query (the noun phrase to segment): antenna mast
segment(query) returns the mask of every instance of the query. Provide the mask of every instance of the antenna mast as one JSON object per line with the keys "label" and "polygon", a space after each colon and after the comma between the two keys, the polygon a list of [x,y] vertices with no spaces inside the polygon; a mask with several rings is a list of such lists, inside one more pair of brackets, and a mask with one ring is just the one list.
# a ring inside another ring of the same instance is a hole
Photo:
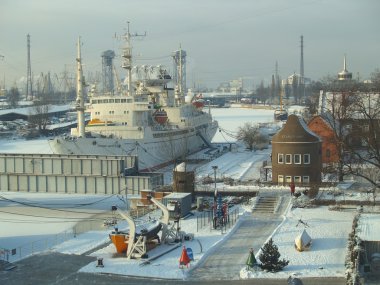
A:
{"label": "antenna mast", "polygon": [[301,35],[301,50],[300,67],[300,84],[304,84],[304,65],[303,48],[303,35]]}
{"label": "antenna mast", "polygon": [[81,44],[80,37],[78,38],[77,49],[77,91],[76,106],[78,121],[78,136],[84,138],[85,136],[85,131],[84,104],[84,98],[83,89],[84,83],[83,76],[81,53]]}
{"label": "antenna mast", "polygon": [[32,81],[31,63],[30,50],[30,36],[31,35],[27,34],[27,79],[26,94],[26,98],[32,100],[33,100]]}
{"label": "antenna mast", "polygon": [[125,46],[122,50],[122,55],[123,59],[122,68],[126,69],[128,74],[128,95],[133,97],[132,78],[132,49],[131,43],[130,41],[132,37],[144,37],[146,36],[146,32],[143,34],[138,34],[136,33],[132,35],[130,34],[129,23],[130,23],[128,20],[127,25],[127,33],[123,36],[126,42]]}

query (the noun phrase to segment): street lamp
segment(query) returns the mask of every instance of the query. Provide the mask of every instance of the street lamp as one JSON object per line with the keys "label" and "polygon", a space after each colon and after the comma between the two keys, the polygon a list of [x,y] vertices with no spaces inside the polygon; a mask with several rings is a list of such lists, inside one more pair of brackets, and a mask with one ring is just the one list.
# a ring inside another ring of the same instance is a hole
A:
{"label": "street lamp", "polygon": [[216,166],[212,166],[212,168],[214,171],[214,197],[216,200],[217,195],[216,182],[216,172],[218,168],[218,166],[214,165]]}

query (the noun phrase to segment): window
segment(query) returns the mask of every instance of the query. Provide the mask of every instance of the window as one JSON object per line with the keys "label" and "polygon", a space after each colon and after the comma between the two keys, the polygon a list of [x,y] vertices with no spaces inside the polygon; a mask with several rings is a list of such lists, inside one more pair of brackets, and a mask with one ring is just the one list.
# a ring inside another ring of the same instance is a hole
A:
{"label": "window", "polygon": [[369,125],[365,125],[361,128],[363,128],[363,132],[369,132]]}
{"label": "window", "polygon": [[278,183],[283,183],[284,181],[283,175],[278,175]]}
{"label": "window", "polygon": [[278,154],[278,162],[279,164],[283,164],[284,162],[284,158],[283,154]]}
{"label": "window", "polygon": [[310,154],[304,154],[303,157],[303,163],[306,164],[310,164]]}
{"label": "window", "polygon": [[292,176],[286,176],[285,180],[286,178],[286,183],[291,183],[292,181]]}
{"label": "window", "polygon": [[303,183],[309,183],[310,181],[309,176],[303,176]]}
{"label": "window", "polygon": [[120,103],[120,99],[115,99],[115,103]]}
{"label": "window", "polygon": [[301,154],[294,154],[294,164],[301,164]]}
{"label": "window", "polygon": [[292,155],[290,154],[286,154],[285,157],[285,163],[287,164],[291,164],[292,162]]}
{"label": "window", "polygon": [[294,183],[301,183],[301,176],[294,176]]}
{"label": "window", "polygon": [[326,157],[328,157],[328,159],[331,155],[331,153],[330,149],[326,149]]}

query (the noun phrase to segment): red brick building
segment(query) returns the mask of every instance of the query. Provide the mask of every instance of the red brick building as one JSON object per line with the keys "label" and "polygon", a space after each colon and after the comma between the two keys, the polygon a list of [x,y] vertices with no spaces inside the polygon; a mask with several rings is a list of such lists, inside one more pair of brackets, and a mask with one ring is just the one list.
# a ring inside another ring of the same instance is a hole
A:
{"label": "red brick building", "polygon": [[329,123],[320,116],[314,116],[308,123],[308,127],[311,131],[319,136],[322,140],[322,164],[328,164],[335,163],[339,161],[339,155],[337,147],[337,143],[335,133],[331,127]]}

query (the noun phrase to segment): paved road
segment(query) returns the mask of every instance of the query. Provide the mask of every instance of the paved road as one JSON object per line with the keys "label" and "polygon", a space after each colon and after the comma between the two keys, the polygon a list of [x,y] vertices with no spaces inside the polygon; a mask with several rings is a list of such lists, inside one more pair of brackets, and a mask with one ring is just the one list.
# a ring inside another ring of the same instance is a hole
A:
{"label": "paved road", "polygon": [[235,280],[239,279],[239,272],[245,265],[249,250],[252,246],[256,253],[274,230],[282,221],[277,215],[260,214],[259,216],[253,215],[243,217],[239,228],[234,232],[232,236],[221,244],[198,266],[190,273],[189,279],[194,280],[205,280],[209,279],[220,280]]}

